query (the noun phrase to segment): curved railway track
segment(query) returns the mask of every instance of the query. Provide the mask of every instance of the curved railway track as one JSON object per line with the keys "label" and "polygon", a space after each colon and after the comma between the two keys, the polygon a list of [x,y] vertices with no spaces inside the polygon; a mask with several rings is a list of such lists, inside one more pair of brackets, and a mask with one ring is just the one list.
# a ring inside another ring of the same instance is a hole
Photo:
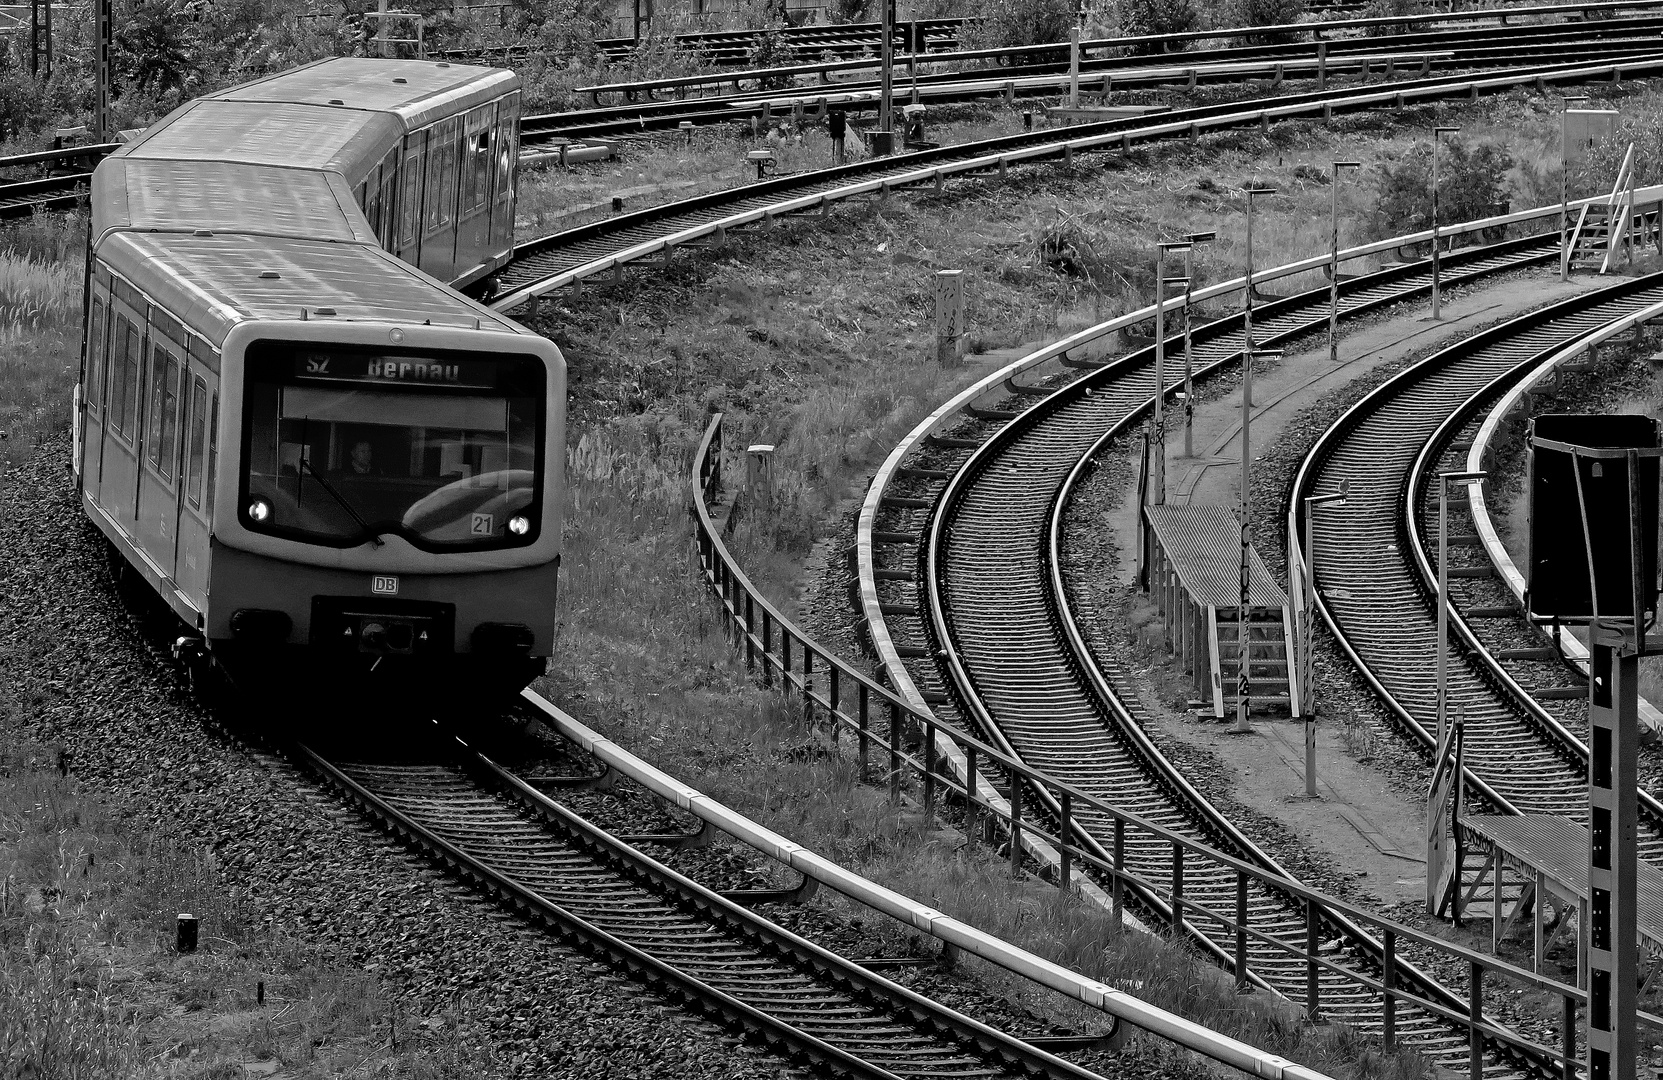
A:
{"label": "curved railway track", "polygon": [[778,1050],[836,1074],[887,1080],[906,1078],[1037,1076],[1085,1080],[1095,1075],[1037,1048],[946,1008],[787,931],[693,881],[589,824],[538,789],[456,738],[418,735],[392,756],[385,748],[297,746],[296,755],[396,835],[532,916],[670,993],[760,1035]]}
{"label": "curved railway track", "polygon": [[[1351,480],[1346,513],[1320,516],[1315,523],[1317,604],[1335,637],[1390,709],[1411,745],[1429,754],[1436,725],[1436,683],[1426,659],[1436,644],[1436,613],[1428,523],[1436,521],[1436,470],[1460,462],[1459,434],[1488,401],[1552,353],[1624,315],[1663,300],[1663,275],[1651,275],[1566,300],[1490,332],[1467,339],[1396,376],[1350,409],[1315,444],[1294,480],[1293,506],[1308,494]],[[1449,708],[1464,711],[1467,766],[1474,786],[1502,812],[1580,815],[1586,799],[1587,749],[1575,734],[1503,672],[1497,656],[1453,641],[1449,669]],[[1639,838],[1642,858],[1663,860],[1663,807],[1642,791]]]}
{"label": "curved railway track", "polygon": [[[1190,787],[1143,733],[1142,720],[1117,670],[1099,675],[1073,626],[1057,559],[1068,492],[1098,453],[1151,405],[1154,388],[1152,350],[1145,349],[1086,376],[1013,419],[966,458],[931,462],[932,474],[896,491],[910,507],[885,513],[878,527],[886,535],[920,532],[926,541],[914,561],[891,548],[889,570],[914,570],[922,586],[879,584],[890,613],[911,608],[913,613],[886,620],[891,637],[916,655],[907,672],[944,721],[972,724],[1013,757],[1139,816],[1269,868],[1277,865]],[[1342,318],[1428,290],[1429,267],[1418,263],[1341,283]],[[1253,334],[1260,347],[1291,339],[1325,324],[1326,288],[1257,307]],[[1324,1014],[1365,1031],[1381,1030],[1381,1001],[1370,991],[1328,970],[1317,987]],[[1461,253],[1455,272],[1465,280],[1553,260],[1555,243],[1534,238]],[[1309,941],[1319,926],[1305,906],[1258,885],[1246,900],[1253,921],[1287,941]],[[1423,1012],[1400,1018],[1399,1036],[1446,1066],[1466,1065],[1469,1049],[1464,1033]],[[1197,371],[1218,370],[1238,359],[1244,341],[1240,315],[1205,325],[1194,333]],[[1248,959],[1266,985],[1296,1001],[1308,994],[1310,973],[1295,957],[1261,944]],[[1196,858],[1183,860],[1184,893],[1217,910],[1238,902],[1236,877]],[[1125,839],[1125,859],[1153,878],[1172,872],[1172,849]],[[1367,960],[1380,946],[1344,922],[1320,920],[1323,938],[1338,931],[1347,949]],[[1203,949],[1229,960],[1230,938],[1216,927],[1191,927]],[[1109,824],[1076,810],[1083,833],[1101,847],[1112,842]]]}
{"label": "curved railway track", "polygon": [[498,274],[499,296],[492,306],[507,311],[544,293],[602,273],[621,274],[624,264],[653,256],[672,257],[674,247],[699,241],[722,244],[726,229],[767,221],[780,214],[827,208],[832,201],[863,195],[881,195],[894,188],[943,183],[948,176],[990,172],[1003,176],[1010,165],[1072,159],[1075,154],[1123,149],[1141,143],[1195,137],[1204,132],[1267,125],[1273,120],[1310,117],[1506,91],[1524,85],[1548,86],[1663,73],[1663,52],[1635,59],[1590,65],[1552,65],[1483,76],[1450,76],[1393,83],[1378,88],[1325,91],[1175,111],[1152,118],[1115,120],[1075,126],[1063,132],[1037,132],[953,146],[775,179],[629,213],[517,245],[511,262]]}

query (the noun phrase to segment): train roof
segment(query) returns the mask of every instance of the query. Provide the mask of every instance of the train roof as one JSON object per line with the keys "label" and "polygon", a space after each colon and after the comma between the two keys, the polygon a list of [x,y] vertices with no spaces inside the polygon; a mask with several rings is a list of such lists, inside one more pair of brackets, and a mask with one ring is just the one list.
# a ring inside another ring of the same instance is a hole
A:
{"label": "train roof", "polygon": [[134,228],[193,232],[201,230],[298,237],[350,243],[376,243],[376,238],[342,179],[325,171],[207,160],[153,160],[132,157],[112,159],[94,173],[93,236],[102,237],[108,230]]}
{"label": "train roof", "polygon": [[519,87],[519,76],[504,69],[421,60],[393,60],[351,57],[325,60],[271,76],[209,96],[208,100],[319,105],[396,114],[410,127],[419,127],[435,118],[472,108]]}
{"label": "train roof", "polygon": [[[290,320],[304,318],[438,325],[519,334],[527,333],[514,323],[423,274],[377,246],[285,237],[157,232],[120,231],[109,234],[100,246],[100,257],[219,348],[234,325],[246,320]],[[334,315],[317,314],[331,308]]]}
{"label": "train roof", "polygon": [[395,115],[317,105],[195,99],[146,130],[134,143],[117,151],[111,158],[196,161],[214,160],[332,170],[348,175],[378,160],[404,133],[404,125]]}

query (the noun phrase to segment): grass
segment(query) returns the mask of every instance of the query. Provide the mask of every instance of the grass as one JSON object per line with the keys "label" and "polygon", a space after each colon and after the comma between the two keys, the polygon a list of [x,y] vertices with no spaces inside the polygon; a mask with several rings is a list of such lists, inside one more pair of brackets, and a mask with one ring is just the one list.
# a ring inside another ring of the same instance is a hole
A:
{"label": "grass", "polygon": [[79,215],[44,214],[0,231],[0,470],[29,456],[50,434],[64,429],[69,420],[69,403],[78,368],[85,218]]}

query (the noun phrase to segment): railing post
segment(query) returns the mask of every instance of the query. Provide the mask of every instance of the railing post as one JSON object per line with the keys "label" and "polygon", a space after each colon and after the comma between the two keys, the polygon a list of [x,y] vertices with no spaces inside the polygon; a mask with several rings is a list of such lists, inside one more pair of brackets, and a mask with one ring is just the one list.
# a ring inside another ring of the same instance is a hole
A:
{"label": "railing post", "polygon": [[901,776],[900,741],[900,709],[897,703],[891,701],[890,708],[888,739],[889,763],[889,800],[892,805],[898,805],[900,798]]}
{"label": "railing post", "polygon": [[1396,1038],[1396,932],[1388,927],[1383,934],[1383,1048],[1389,1052],[1395,1047]]}
{"label": "railing post", "polygon": [[1021,854],[1020,832],[1021,828],[1021,777],[1012,769],[1010,773],[1011,783],[1010,859],[1012,876],[1020,876]]}
{"label": "railing post", "polygon": [[1319,970],[1317,959],[1320,943],[1318,919],[1319,911],[1318,901],[1314,898],[1307,898],[1306,909],[1307,928],[1306,933],[1306,1009],[1308,1022],[1315,1023],[1320,1022],[1319,980]]}
{"label": "railing post", "polygon": [[1562,1046],[1563,1057],[1562,1068],[1562,1080],[1576,1080],[1577,1070],[1577,1040],[1576,1036],[1577,1002],[1573,995],[1568,994],[1564,996]]}
{"label": "railing post", "polygon": [[1071,833],[1071,794],[1065,790],[1059,793],[1060,811],[1060,819],[1058,836],[1060,857],[1059,889],[1066,893],[1070,884],[1072,868]]}
{"label": "railing post", "polygon": [[857,777],[859,782],[864,782],[867,775],[869,763],[869,734],[870,712],[869,688],[863,681],[858,688],[857,742],[858,748],[858,770]]}
{"label": "railing post", "polygon": [[753,670],[755,665],[754,616],[754,599],[748,591],[745,598],[744,636],[745,642],[745,651],[747,670]]}
{"label": "railing post", "polygon": [[815,706],[812,681],[814,651],[809,641],[805,639],[802,644],[802,666],[803,684],[802,688],[804,721],[805,725],[811,726],[813,722]]}
{"label": "railing post", "polygon": [[763,681],[764,687],[771,687],[773,683],[772,670],[772,632],[773,626],[771,613],[765,607],[762,618],[762,649]]}
{"label": "railing post", "polygon": [[977,786],[978,764],[978,750],[973,744],[964,748],[966,763],[965,790],[965,831],[967,848],[973,849],[977,841],[977,830],[979,819],[979,808],[975,799]]}
{"label": "railing post", "polygon": [[782,624],[780,638],[782,654],[781,659],[781,690],[788,700],[791,691],[792,655],[792,633]]}
{"label": "railing post", "polygon": [[1249,888],[1246,872],[1238,869],[1236,879],[1235,975],[1236,989],[1238,994],[1248,993],[1250,989],[1248,976],[1248,942],[1247,929]]}
{"label": "railing post", "polygon": [[1472,1080],[1482,1080],[1483,1070],[1483,1045],[1482,1016],[1484,968],[1479,961],[1474,960],[1470,962],[1469,995],[1469,1075]]}
{"label": "railing post", "polygon": [[936,748],[935,743],[936,731],[934,721],[927,721],[925,727],[924,768],[922,779],[922,796],[924,817],[926,828],[933,822],[935,788]]}
{"label": "railing post", "polygon": [[1125,824],[1124,819],[1117,816],[1114,823],[1113,863],[1115,872],[1111,886],[1113,919],[1118,929],[1122,925],[1124,912],[1124,883],[1123,878],[1124,870]]}
{"label": "railing post", "polygon": [[830,734],[833,747],[838,746],[841,723],[840,666],[835,662],[830,662],[828,669],[828,701],[830,713]]}
{"label": "railing post", "polygon": [[1184,927],[1183,900],[1184,871],[1183,862],[1183,847],[1178,841],[1174,841],[1171,877],[1172,907],[1171,929],[1175,939],[1182,934]]}

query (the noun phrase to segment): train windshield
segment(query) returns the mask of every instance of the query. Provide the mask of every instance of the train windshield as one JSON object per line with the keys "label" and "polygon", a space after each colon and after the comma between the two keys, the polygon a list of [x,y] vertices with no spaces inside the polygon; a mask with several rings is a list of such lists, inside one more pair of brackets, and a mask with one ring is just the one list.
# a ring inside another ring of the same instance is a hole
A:
{"label": "train windshield", "polygon": [[544,372],[541,360],[527,356],[360,349],[267,342],[249,348],[244,424],[246,474],[240,515],[245,528],[331,546],[353,546],[393,532],[428,550],[476,549],[526,545],[536,539],[540,510]]}

